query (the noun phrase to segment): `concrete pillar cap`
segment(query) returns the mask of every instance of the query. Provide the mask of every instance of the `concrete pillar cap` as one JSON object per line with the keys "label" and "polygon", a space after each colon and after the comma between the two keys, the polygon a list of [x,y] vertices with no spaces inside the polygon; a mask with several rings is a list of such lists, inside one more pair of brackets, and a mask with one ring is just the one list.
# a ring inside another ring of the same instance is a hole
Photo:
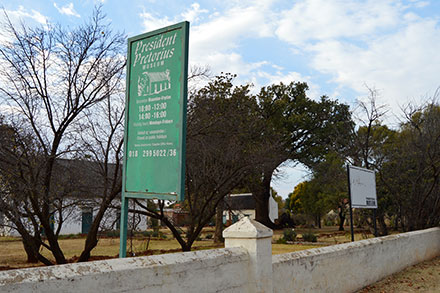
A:
{"label": "concrete pillar cap", "polygon": [[254,220],[249,219],[248,217],[244,217],[239,221],[231,226],[227,228],[223,231],[223,237],[226,238],[265,238],[272,237],[273,231],[269,228],[258,222]]}

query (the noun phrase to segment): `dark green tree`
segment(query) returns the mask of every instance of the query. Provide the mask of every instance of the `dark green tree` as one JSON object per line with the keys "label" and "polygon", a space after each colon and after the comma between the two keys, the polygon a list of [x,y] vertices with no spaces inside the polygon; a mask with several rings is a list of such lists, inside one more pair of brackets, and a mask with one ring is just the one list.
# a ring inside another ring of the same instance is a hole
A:
{"label": "dark green tree", "polygon": [[261,134],[266,151],[263,165],[255,169],[255,173],[249,181],[250,188],[256,199],[257,206],[256,211],[256,219],[268,227],[275,227],[268,217],[268,201],[270,194],[270,183],[277,170],[283,163],[290,162],[294,164],[300,162],[310,167],[318,163],[329,150],[345,151],[348,145],[353,124],[348,106],[331,100],[324,95],[318,102],[307,97],[306,92],[308,88],[305,83],[291,83],[287,85],[282,83],[263,88],[257,96],[260,116],[266,126]]}

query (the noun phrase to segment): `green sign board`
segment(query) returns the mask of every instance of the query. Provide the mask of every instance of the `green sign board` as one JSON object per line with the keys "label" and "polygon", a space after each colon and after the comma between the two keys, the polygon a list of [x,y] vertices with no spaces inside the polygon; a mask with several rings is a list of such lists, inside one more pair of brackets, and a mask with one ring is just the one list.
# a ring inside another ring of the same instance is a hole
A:
{"label": "green sign board", "polygon": [[189,22],[184,22],[128,39],[127,80],[124,171],[124,196],[135,198],[152,198],[174,200],[182,200],[184,193],[185,130],[186,124],[187,65],[188,55],[188,36]]}
{"label": "green sign board", "polygon": [[176,200],[183,200],[184,195],[185,145],[187,89],[188,51],[189,22],[184,22],[131,38],[128,41],[125,132],[124,137],[124,156],[123,185],[121,207],[120,244],[120,257],[126,257],[127,222],[128,218],[128,198]]}

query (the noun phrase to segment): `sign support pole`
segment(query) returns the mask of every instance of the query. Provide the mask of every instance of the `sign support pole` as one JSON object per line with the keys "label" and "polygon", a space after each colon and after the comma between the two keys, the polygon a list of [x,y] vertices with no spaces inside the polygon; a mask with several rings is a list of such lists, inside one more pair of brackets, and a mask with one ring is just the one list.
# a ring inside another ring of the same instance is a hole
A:
{"label": "sign support pole", "polygon": [[124,197],[123,198],[121,202],[121,214],[120,235],[120,244],[119,257],[121,258],[125,258],[126,256],[127,229],[128,215],[128,198]]}
{"label": "sign support pole", "polygon": [[354,235],[353,218],[352,205],[350,181],[350,178],[349,165],[347,165],[347,172],[349,196],[349,203],[350,217],[350,221],[351,237],[351,241],[354,242]]}
{"label": "sign support pole", "polygon": [[373,209],[373,220],[374,232],[374,236],[377,237],[378,237],[377,225],[376,221],[377,223],[377,218],[376,209]]}

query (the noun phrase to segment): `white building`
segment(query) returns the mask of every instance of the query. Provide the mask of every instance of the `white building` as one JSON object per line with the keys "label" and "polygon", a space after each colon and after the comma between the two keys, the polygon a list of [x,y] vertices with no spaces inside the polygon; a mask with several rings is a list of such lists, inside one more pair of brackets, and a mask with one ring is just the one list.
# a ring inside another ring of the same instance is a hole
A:
{"label": "white building", "polygon": [[[256,204],[255,199],[251,193],[244,193],[240,194],[231,194],[225,197],[225,204],[223,214],[223,224],[229,223],[230,224],[234,223],[238,221],[244,217],[248,217],[254,220],[256,215]],[[273,223],[278,217],[278,204],[271,195],[269,198],[269,218]]]}

